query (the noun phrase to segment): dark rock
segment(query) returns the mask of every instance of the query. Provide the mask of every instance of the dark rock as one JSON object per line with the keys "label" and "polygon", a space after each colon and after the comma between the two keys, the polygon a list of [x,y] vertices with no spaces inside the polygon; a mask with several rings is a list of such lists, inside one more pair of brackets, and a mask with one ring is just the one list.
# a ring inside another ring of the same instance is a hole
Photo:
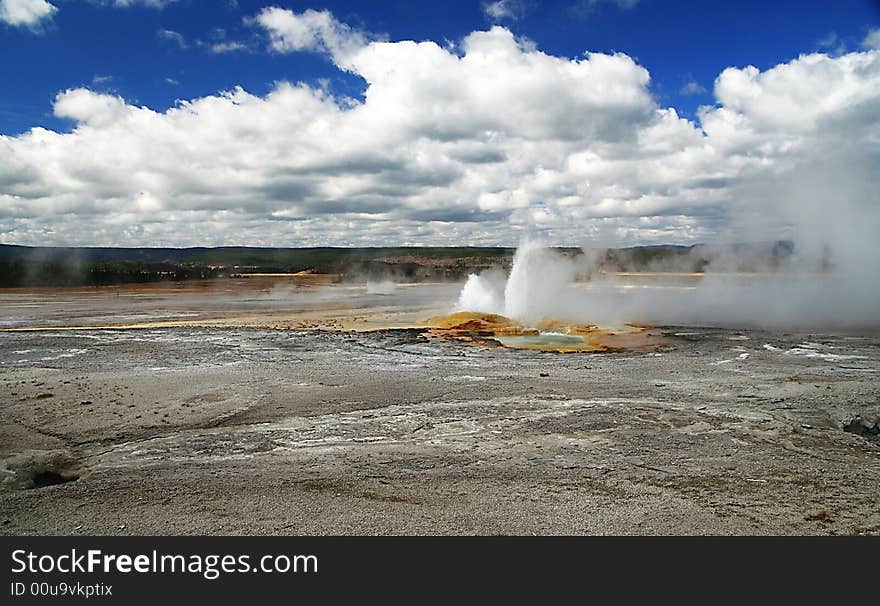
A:
{"label": "dark rock", "polygon": [[871,422],[864,419],[861,416],[857,415],[844,423],[843,428],[844,432],[852,433],[870,439],[876,439],[880,438],[880,425],[876,422]]}

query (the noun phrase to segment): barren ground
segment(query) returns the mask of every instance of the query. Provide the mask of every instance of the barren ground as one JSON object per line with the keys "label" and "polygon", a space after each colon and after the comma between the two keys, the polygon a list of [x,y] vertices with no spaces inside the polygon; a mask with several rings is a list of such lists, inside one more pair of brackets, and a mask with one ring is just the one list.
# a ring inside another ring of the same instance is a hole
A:
{"label": "barren ground", "polygon": [[[352,333],[289,329],[305,315],[344,320],[359,314],[401,317],[400,311],[374,297],[336,315],[328,301],[288,303],[288,297],[215,303],[183,293],[95,292],[10,293],[0,297],[0,315],[6,328],[49,327],[35,332],[0,332],[0,533],[7,534],[512,534],[880,534],[880,336],[791,333],[663,326],[664,346],[653,352],[562,355],[430,340],[417,328]],[[410,315],[432,312],[428,299],[415,296],[406,302]],[[62,330],[70,326],[139,325],[143,328]]]}

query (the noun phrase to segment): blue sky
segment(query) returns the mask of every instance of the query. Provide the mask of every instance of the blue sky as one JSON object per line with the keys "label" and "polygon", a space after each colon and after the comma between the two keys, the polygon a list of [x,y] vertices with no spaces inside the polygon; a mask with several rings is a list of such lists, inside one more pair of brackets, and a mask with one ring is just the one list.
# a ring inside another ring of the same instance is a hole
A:
{"label": "blue sky", "polygon": [[0,0],[0,213],[0,242],[16,244],[130,246],[515,245],[527,234],[558,245],[619,245],[792,239],[821,254],[835,242],[862,242],[873,250],[880,214],[880,3],[861,0],[830,2],[665,2],[658,0],[486,0],[475,2],[267,2],[252,0]]}
{"label": "blue sky", "polygon": [[[245,21],[267,5],[294,9],[328,9],[341,21],[395,40],[458,40],[475,30],[488,27],[491,20],[484,12],[484,3],[467,1],[421,2],[266,2],[259,0],[178,0],[159,9],[148,6],[114,8],[86,0],[57,0],[58,12],[38,30],[0,25],[0,56],[8,58],[0,64],[0,133],[17,134],[37,125],[66,130],[71,123],[52,117],[52,100],[58,91],[83,85],[97,91],[116,93],[133,103],[163,110],[177,100],[205,96],[240,85],[254,94],[265,94],[277,80],[316,82],[328,78],[334,90],[354,96],[364,89],[361,79],[339,71],[325,57],[311,53],[280,55],[266,52],[260,32]],[[724,67],[754,65],[762,70],[812,51],[838,52],[855,49],[871,28],[880,24],[880,3],[863,0],[842,0],[834,2],[758,1],[719,2],[643,0],[628,8],[612,2],[526,1],[518,3],[514,17],[497,20],[517,34],[533,40],[542,52],[575,58],[586,51],[625,52],[651,71],[653,91],[661,105],[675,106],[683,115],[692,116],[699,105],[713,102],[712,83]],[[212,53],[211,44],[236,41],[247,48]],[[179,33],[183,44],[159,33],[163,30]],[[688,82],[693,82],[690,94],[681,94]]]}

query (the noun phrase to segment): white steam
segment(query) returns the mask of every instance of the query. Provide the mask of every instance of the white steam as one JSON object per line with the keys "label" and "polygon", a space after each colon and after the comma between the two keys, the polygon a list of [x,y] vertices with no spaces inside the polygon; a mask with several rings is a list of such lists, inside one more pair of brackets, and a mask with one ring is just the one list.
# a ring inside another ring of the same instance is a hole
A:
{"label": "white steam", "polygon": [[562,317],[568,315],[564,305],[558,304],[571,296],[570,289],[577,274],[577,266],[574,261],[564,258],[538,241],[525,241],[516,252],[510,274],[506,277],[499,270],[490,270],[479,275],[471,274],[461,292],[457,306],[458,310],[500,314],[525,322],[538,321],[546,317]]}
{"label": "white steam", "polygon": [[397,285],[393,281],[385,279],[387,280],[368,280],[366,286],[367,293],[370,294],[389,295],[394,294],[397,289]]}
{"label": "white steam", "polygon": [[546,319],[610,326],[631,322],[659,325],[703,325],[739,327],[798,328],[847,328],[880,327],[875,268],[836,267],[819,273],[811,262],[809,271],[804,270],[805,262],[795,255],[788,266],[779,271],[755,273],[711,273],[713,265],[727,267],[737,262],[729,251],[710,263],[708,272],[703,277],[674,275],[619,276],[597,272],[594,259],[588,255],[568,256],[548,248],[540,242],[527,241],[518,248],[509,276],[495,270],[470,276],[460,293],[456,310],[503,314],[527,325]]}
{"label": "white steam", "polygon": [[470,274],[461,291],[456,306],[456,310],[492,314],[504,314],[504,288],[507,278],[497,270],[489,270],[479,274]]}

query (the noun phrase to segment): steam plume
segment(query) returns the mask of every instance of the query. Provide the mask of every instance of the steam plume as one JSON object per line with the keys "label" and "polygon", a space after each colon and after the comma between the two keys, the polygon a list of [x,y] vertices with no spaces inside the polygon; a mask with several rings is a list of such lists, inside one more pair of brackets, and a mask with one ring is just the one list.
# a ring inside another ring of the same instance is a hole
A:
{"label": "steam plume", "polygon": [[625,277],[597,272],[592,255],[565,256],[533,240],[524,242],[517,251],[509,276],[497,270],[470,275],[463,288],[456,306],[457,310],[502,314],[527,325],[546,319],[611,326],[629,322],[663,325],[706,325],[736,327],[798,328],[806,329],[880,327],[875,282],[864,282],[870,276],[845,267],[833,267],[817,272],[815,264],[794,255],[788,266],[779,271],[754,274],[712,272],[713,268],[736,265],[735,253],[719,251],[703,277],[660,276]]}

